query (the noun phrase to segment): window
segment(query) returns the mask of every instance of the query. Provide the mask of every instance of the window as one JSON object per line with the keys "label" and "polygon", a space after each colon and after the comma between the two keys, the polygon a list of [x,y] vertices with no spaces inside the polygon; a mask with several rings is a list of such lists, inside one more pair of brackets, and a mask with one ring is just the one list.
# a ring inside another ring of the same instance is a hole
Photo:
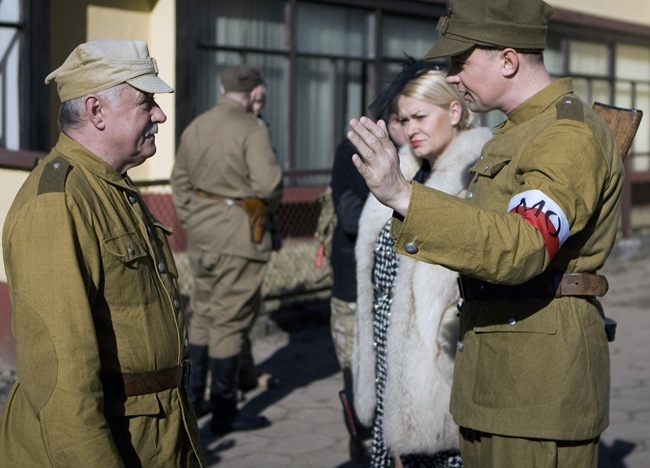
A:
{"label": "window", "polygon": [[[622,44],[617,44],[616,49],[616,61],[615,66],[616,72],[615,105],[622,107],[634,107],[646,111],[645,119],[649,118],[647,114],[650,109],[650,47]],[[634,155],[632,159],[632,168],[634,172],[650,171],[650,134],[647,130],[648,126],[643,124],[636,136],[631,151]]]}
{"label": "window", "polygon": [[372,29],[373,19],[369,10],[302,3],[297,4],[296,26],[296,89],[294,121],[296,158],[293,169],[321,169],[331,167],[336,146],[344,137],[347,123],[352,116],[359,116],[362,110],[364,83],[364,59],[368,57],[372,46],[369,33]]}
{"label": "window", "polygon": [[[212,107],[220,98],[217,76],[222,69],[233,64],[248,63],[261,68],[267,81],[268,99],[263,114],[270,126],[272,140],[282,168],[291,175],[288,185],[327,184],[335,148],[345,137],[350,119],[366,113],[366,108],[376,95],[400,70],[405,53],[418,58],[427,52],[437,34],[431,6],[407,1],[422,14],[407,16],[377,8],[364,8],[325,2],[269,0],[242,0],[235,2],[224,0],[199,0],[194,14],[196,27],[195,75],[188,80],[193,84],[191,97],[194,101],[192,115],[178,120],[183,128],[193,116]],[[401,4],[391,10],[401,10]],[[184,115],[182,107],[178,115]]]}
{"label": "window", "polygon": [[383,16],[382,43],[382,53],[385,58],[399,59],[403,59],[405,54],[418,58],[423,57],[429,50],[435,41],[439,37],[439,33],[436,29],[436,20],[429,18],[417,18],[387,14]]}
{"label": "window", "polygon": [[[327,183],[335,147],[345,136],[350,118],[365,114],[369,103],[399,73],[405,53],[418,59],[426,53],[439,35],[435,25],[439,16],[446,14],[446,6],[416,1],[387,2],[370,0],[353,2],[296,0],[200,0],[195,2],[196,46],[192,82],[193,115],[184,116],[182,107],[178,125],[186,125],[191,117],[213,106],[220,96],[216,74],[225,67],[244,62],[259,66],[265,74],[269,90],[267,106],[262,113],[270,125],[273,142],[283,169],[288,173],[320,171],[322,183]],[[650,42],[650,33],[644,40],[632,35],[630,45],[625,34],[607,31],[589,24],[563,26],[559,22],[549,26],[548,46],[544,54],[547,68],[554,77],[571,76],[577,93],[588,102],[599,101],[625,107],[650,108],[650,46],[639,45],[640,41]],[[650,126],[646,125],[639,131],[633,147],[633,170],[650,170]],[[479,116],[485,126],[495,126],[506,118],[501,112],[496,111]],[[302,184],[306,181],[299,176],[290,179],[289,184]],[[177,2],[178,10],[186,9],[186,2]]]}
{"label": "window", "polygon": [[19,55],[20,43],[20,0],[5,0],[0,3],[0,114],[0,147],[15,150],[20,149],[20,112],[19,71],[20,59]]}

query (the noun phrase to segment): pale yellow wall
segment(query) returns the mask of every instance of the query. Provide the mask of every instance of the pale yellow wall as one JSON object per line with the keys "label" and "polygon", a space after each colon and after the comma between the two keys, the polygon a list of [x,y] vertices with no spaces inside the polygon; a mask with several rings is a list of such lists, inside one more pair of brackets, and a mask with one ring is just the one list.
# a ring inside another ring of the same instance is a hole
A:
{"label": "pale yellow wall", "polygon": [[[19,170],[0,169],[0,187],[2,187],[0,199],[0,223],[4,224],[4,220],[14,198],[19,189],[27,177],[30,172]],[[6,274],[3,261],[0,261],[0,281],[6,282]],[[0,244],[0,257],[2,257],[2,248]]]}
{"label": "pale yellow wall", "polygon": [[[176,17],[174,0],[159,0],[151,13],[150,22],[150,53],[156,58],[160,71],[159,76],[175,89],[176,45]],[[156,140],[158,150],[156,156],[139,168],[146,172],[146,180],[156,180],[169,179],[174,161],[176,144],[175,139],[175,98],[174,94],[157,95],[157,101],[167,116],[167,121],[160,128]],[[139,173],[131,175],[134,180],[140,180]]]}
{"label": "pale yellow wall", "polygon": [[[87,8],[87,40],[104,39],[143,40],[147,42],[151,56],[156,59],[159,69],[159,76],[171,86],[175,87],[175,0],[159,0],[151,12],[134,11],[90,5]],[[168,179],[173,165],[175,146],[174,130],[175,114],[173,94],[159,94],[155,98],[167,116],[167,121],[159,127],[159,132],[156,137],[157,152],[155,156],[144,164],[128,172],[133,180],[149,180]]]}
{"label": "pale yellow wall", "polygon": [[545,0],[551,5],[555,7],[614,20],[645,25],[650,25],[650,0],[620,0],[616,1],[608,0]]}

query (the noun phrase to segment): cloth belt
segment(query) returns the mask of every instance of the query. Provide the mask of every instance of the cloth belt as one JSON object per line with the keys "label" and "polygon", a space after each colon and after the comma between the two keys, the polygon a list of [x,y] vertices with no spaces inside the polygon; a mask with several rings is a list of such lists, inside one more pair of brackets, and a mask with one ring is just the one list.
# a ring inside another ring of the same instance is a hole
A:
{"label": "cloth belt", "polygon": [[106,375],[101,377],[105,394],[111,397],[127,397],[154,393],[174,388],[185,388],[189,380],[190,368],[190,363],[189,359],[184,359],[180,365],[156,371],[134,374]]}
{"label": "cloth belt", "polygon": [[218,202],[224,202],[228,205],[233,206],[231,205],[236,205],[245,208],[244,203],[242,199],[236,199],[225,197],[220,195],[207,192],[197,188],[194,192],[198,197],[203,198],[209,199]]}
{"label": "cloth belt", "polygon": [[458,279],[460,294],[465,301],[478,300],[523,299],[535,297],[593,296],[604,296],[608,289],[608,283],[605,276],[592,273],[544,273],[524,283],[517,285],[506,285],[490,283],[462,275]]}

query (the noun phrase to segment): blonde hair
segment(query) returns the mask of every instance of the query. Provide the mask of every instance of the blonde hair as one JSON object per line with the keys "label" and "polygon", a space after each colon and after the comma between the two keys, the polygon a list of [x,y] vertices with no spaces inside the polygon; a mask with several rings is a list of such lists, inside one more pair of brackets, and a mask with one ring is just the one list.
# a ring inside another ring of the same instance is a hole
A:
{"label": "blonde hair", "polygon": [[465,130],[470,128],[474,125],[473,120],[474,115],[470,110],[466,102],[458,92],[455,86],[446,82],[445,74],[436,70],[431,70],[412,79],[407,83],[399,94],[398,98],[402,96],[420,100],[444,108],[448,108],[451,103],[455,101],[460,103],[462,109],[461,116],[457,125],[459,130]]}

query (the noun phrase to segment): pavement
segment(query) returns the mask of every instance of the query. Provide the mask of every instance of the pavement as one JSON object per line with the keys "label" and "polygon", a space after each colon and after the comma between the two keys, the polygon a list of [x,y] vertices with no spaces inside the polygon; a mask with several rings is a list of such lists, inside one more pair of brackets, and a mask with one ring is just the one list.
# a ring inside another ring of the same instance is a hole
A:
{"label": "pavement", "polygon": [[[259,322],[252,350],[260,369],[281,378],[281,385],[272,389],[250,393],[241,408],[264,415],[274,422],[270,427],[257,431],[232,433],[218,439],[211,436],[208,429],[209,415],[200,420],[202,440],[210,466],[223,468],[296,467],[349,468],[358,466],[349,461],[347,432],[343,423],[338,391],[342,388],[342,378],[330,336],[327,305],[315,303],[300,309],[280,310]],[[622,240],[617,243],[602,273],[608,277],[610,289],[602,301],[607,315],[618,322],[616,340],[610,344],[612,384],[610,406],[610,425],[601,438],[599,468],[645,468],[650,466],[650,309],[650,236]]]}
{"label": "pavement", "polygon": [[[329,331],[329,311],[326,301],[321,301],[281,308],[259,320],[253,333],[253,353],[260,369],[280,378],[280,385],[271,389],[250,391],[241,406],[245,410],[267,416],[273,423],[270,427],[250,432],[234,432],[218,439],[209,433],[209,415],[199,419],[202,441],[210,468],[281,468],[292,467],[353,468],[357,466],[348,459],[348,437],[343,421],[338,392],[342,387],[342,376],[336,358]],[[648,339],[650,324],[650,236],[619,240],[602,273],[608,276],[610,290],[602,300],[607,315],[618,322],[616,340],[610,344],[612,371],[610,426],[602,435],[599,468],[644,468],[650,466],[650,343]],[[0,362],[0,374],[11,375],[11,369],[2,371]],[[0,409],[3,403],[0,381]]]}

